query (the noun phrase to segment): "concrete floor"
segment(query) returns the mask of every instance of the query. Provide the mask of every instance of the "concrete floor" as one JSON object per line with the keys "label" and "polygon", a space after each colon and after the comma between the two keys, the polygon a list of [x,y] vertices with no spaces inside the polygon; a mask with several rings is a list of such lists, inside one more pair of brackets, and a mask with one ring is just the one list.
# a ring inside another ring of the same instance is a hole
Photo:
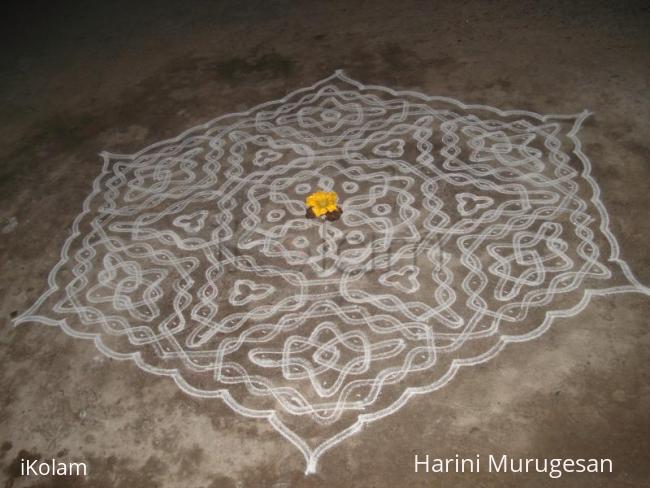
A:
{"label": "concrete floor", "polygon": [[[650,283],[647,213],[650,203],[648,52],[650,37],[648,8],[629,1],[618,7],[609,2],[357,2],[118,2],[27,5],[5,17],[0,72],[0,200],[0,352],[0,464],[3,487],[232,487],[561,486],[644,487],[650,478],[649,299],[635,293],[596,298],[576,318],[557,320],[551,330],[538,340],[510,347],[490,363],[462,371],[445,389],[414,400],[396,414],[373,424],[322,457],[317,474],[305,478],[303,457],[265,422],[239,417],[217,400],[198,400],[181,393],[171,380],[147,375],[131,364],[106,360],[87,342],[74,340],[56,329],[34,324],[13,329],[8,322],[38,297],[99,167],[98,151],[128,152],[178,133],[216,115],[244,109],[320,79],[341,68],[360,81],[414,90],[510,109],[527,109],[542,113],[575,113],[587,108],[594,112],[581,134],[625,258],[642,283]],[[606,457],[614,459],[614,474],[549,479],[543,475],[427,475],[413,473],[413,453],[428,452],[444,456],[507,453],[514,457]],[[85,479],[26,479],[17,475],[19,459],[28,455],[87,460],[91,475]]]}

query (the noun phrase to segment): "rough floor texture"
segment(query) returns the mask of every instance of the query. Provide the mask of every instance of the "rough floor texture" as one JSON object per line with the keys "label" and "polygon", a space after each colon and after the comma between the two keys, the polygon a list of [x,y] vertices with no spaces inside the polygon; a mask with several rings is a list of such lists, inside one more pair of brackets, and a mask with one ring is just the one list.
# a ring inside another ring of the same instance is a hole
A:
{"label": "rough floor texture", "polygon": [[[43,292],[48,274],[100,166],[98,151],[127,152],[168,137],[219,114],[241,110],[316,81],[341,67],[358,80],[510,109],[523,108],[543,113],[575,113],[587,108],[595,112],[581,132],[625,259],[643,283],[650,283],[647,212],[650,202],[648,65],[649,9],[628,2],[618,8],[610,2],[448,2],[135,2],[119,1],[96,5],[86,2],[30,4],[4,18],[0,89],[0,201],[0,370],[0,479],[5,487],[233,487],[557,486],[644,486],[650,476],[649,299],[633,293],[596,299],[577,317],[557,321],[539,340],[512,346],[488,364],[460,372],[444,390],[412,401],[395,415],[373,424],[322,457],[317,475],[303,476],[303,457],[265,422],[238,417],[219,401],[197,400],[182,394],[170,380],[147,375],[131,364],[106,360],[89,343],[72,339],[56,329],[32,324],[12,330],[10,320]],[[572,476],[553,481],[543,475],[413,474],[413,454],[418,451],[444,456],[506,453],[514,457],[608,457],[614,460],[613,475]],[[90,464],[88,479],[33,479],[18,477],[18,462],[28,456],[82,459]]]}

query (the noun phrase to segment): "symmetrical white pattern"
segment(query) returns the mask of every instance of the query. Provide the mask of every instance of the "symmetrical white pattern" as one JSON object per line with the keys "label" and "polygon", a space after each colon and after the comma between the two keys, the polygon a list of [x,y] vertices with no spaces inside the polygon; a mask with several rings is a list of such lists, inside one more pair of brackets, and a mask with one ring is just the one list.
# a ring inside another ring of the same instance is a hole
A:
{"label": "symmetrical white pattern", "polygon": [[[466,105],[452,99],[362,85],[339,72],[319,83],[245,112],[227,115],[131,155],[103,154],[104,166],[49,278],[49,290],[15,322],[38,321],[63,328],[70,335],[91,339],[103,353],[119,359],[130,359],[147,371],[172,377],[185,392],[202,397],[219,397],[242,415],[265,418],[304,453],[308,472],[313,471],[321,454],[368,423],[396,411],[414,394],[431,392],[448,382],[460,366],[480,363],[494,356],[508,342],[529,340],[545,332],[554,317],[574,315],[587,305],[590,295],[634,291],[650,294],[633,276],[622,259],[576,132],[587,115],[555,116]],[[315,190],[338,191],[343,214],[336,223],[305,218],[304,196]]]}

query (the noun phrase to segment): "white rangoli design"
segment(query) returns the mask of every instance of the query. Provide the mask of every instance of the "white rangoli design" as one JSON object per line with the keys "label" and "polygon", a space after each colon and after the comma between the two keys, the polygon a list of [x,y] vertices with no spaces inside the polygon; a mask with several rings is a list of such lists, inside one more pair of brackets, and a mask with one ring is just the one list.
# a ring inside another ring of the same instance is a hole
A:
{"label": "white rangoli design", "polygon": [[[103,354],[133,361],[145,371],[172,377],[183,391],[202,397],[219,397],[241,415],[265,418],[303,453],[310,473],[323,453],[367,423],[397,411],[413,395],[430,392],[448,383],[460,366],[478,364],[496,355],[507,342],[526,341],[543,334],[555,317],[577,314],[593,295],[633,291],[649,294],[621,259],[577,132],[586,115],[550,116],[464,104],[452,99],[359,84],[339,71],[327,79],[246,112],[226,115],[131,155],[103,153],[104,165],[49,278],[49,290],[15,322],[37,321],[61,327],[67,334],[93,340]],[[343,215],[336,223],[305,218],[304,196],[318,190],[338,192]]]}

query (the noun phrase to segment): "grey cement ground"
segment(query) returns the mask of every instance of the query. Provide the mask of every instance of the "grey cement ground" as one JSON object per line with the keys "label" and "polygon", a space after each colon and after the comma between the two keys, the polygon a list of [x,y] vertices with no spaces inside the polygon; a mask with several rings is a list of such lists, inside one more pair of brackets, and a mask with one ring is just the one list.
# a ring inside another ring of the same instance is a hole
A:
{"label": "grey cement ground", "polygon": [[[0,481],[6,487],[239,487],[558,486],[645,487],[650,475],[649,299],[631,294],[597,298],[576,318],[560,320],[539,340],[512,346],[488,364],[462,371],[444,390],[412,401],[398,413],[372,425],[322,457],[317,475],[303,477],[303,457],[264,422],[239,417],[218,401],[196,400],[181,393],[170,380],[147,375],[133,365],[107,360],[90,345],[38,324],[12,329],[8,323],[43,291],[48,273],[100,167],[99,150],[132,151],[220,114],[249,107],[320,79],[341,67],[359,81],[421,91],[504,108],[525,108],[543,113],[595,111],[581,133],[625,258],[643,283],[650,283],[648,210],[650,203],[648,60],[650,13],[638,5],[611,6],[611,2],[542,2],[357,2],[118,2],[90,7],[91,2],[24,4],[22,12],[7,15],[2,33],[0,132],[0,257]],[[573,477],[552,481],[542,475],[414,475],[412,465],[415,451],[442,456],[509,453],[513,457],[606,457],[614,459],[614,475]],[[92,473],[86,480],[20,478],[15,471],[20,457],[86,459]]]}

